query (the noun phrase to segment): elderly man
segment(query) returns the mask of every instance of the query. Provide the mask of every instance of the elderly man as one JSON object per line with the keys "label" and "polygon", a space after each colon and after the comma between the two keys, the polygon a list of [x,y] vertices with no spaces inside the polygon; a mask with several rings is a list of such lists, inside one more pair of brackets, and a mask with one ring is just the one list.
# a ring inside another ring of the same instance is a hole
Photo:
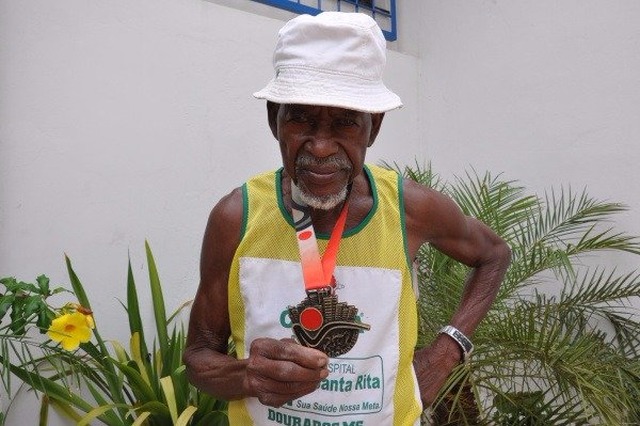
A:
{"label": "elderly man", "polygon": [[[477,220],[463,215],[452,201],[436,191],[402,179],[396,173],[365,163],[365,153],[377,137],[386,111],[401,107],[401,100],[381,82],[385,59],[385,40],[377,24],[365,14],[328,12],[316,16],[298,15],[281,29],[274,56],[275,78],[254,97],[267,100],[268,123],[281,150],[283,168],[254,177],[219,201],[211,212],[203,242],[201,261],[201,280],[192,311],[185,360],[190,380],[201,389],[228,401],[231,425],[418,425],[422,409],[430,404],[454,367],[465,360],[473,346],[468,338],[490,308],[509,262],[510,250],[494,232]],[[412,265],[418,249],[424,242],[472,268],[458,310],[430,346],[416,351],[417,317]],[[228,355],[229,337],[235,344],[236,356]]]}

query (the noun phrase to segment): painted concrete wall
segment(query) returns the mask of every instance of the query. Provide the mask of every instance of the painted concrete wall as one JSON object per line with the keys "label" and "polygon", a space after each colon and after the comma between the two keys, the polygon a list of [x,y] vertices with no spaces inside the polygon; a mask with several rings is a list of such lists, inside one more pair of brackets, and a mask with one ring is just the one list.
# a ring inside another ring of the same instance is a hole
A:
{"label": "painted concrete wall", "polygon": [[[640,235],[640,192],[636,187],[640,177],[640,24],[640,3],[632,0],[598,1],[455,1],[428,1],[421,36],[421,118],[421,136],[435,168],[445,175],[462,174],[472,166],[479,171],[503,172],[505,178],[516,179],[540,195],[546,189],[569,185],[577,191],[586,188],[593,197],[626,203],[632,210],[620,216],[617,226],[622,230]],[[638,268],[638,259],[624,257],[611,260],[625,269]]]}
{"label": "painted concrete wall", "polygon": [[[197,283],[200,241],[207,216],[214,202],[253,173],[278,166],[279,156],[265,122],[264,105],[250,96],[271,77],[270,60],[276,32],[289,15],[259,6],[230,0],[56,0],[0,0],[0,276],[13,275],[26,280],[45,272],[57,283],[67,283],[62,254],[69,254],[90,295],[100,324],[108,324],[109,338],[126,339],[126,324],[118,299],[124,299],[128,251],[139,283],[146,284],[143,244],[149,238],[165,288],[169,311],[194,295]],[[406,108],[387,114],[381,135],[367,159],[407,162],[432,160],[435,169],[446,177],[462,173],[471,166],[517,179],[537,193],[562,184],[588,189],[594,196],[627,203],[632,208],[616,224],[622,229],[639,235],[640,192],[636,190],[640,152],[636,141],[640,132],[640,5],[635,1],[440,1],[407,3],[416,9],[400,8],[400,40],[390,46],[387,84],[402,96]],[[23,419],[34,409],[23,395],[11,412]],[[636,259],[609,259],[624,269],[637,268]],[[147,293],[140,292],[150,330],[153,324]]]}

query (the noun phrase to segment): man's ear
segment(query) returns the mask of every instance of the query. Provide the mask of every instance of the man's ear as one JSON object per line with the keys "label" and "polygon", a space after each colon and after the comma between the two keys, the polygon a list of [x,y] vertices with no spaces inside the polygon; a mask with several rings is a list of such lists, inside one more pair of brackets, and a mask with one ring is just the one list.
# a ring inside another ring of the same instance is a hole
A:
{"label": "man's ear", "polygon": [[371,113],[371,120],[372,124],[371,129],[369,141],[367,146],[370,147],[372,146],[380,130],[381,126],[385,113]]}
{"label": "man's ear", "polygon": [[279,113],[280,104],[275,103],[267,100],[267,106],[268,120],[269,126],[273,135],[276,140],[278,139],[277,119],[278,111]]}

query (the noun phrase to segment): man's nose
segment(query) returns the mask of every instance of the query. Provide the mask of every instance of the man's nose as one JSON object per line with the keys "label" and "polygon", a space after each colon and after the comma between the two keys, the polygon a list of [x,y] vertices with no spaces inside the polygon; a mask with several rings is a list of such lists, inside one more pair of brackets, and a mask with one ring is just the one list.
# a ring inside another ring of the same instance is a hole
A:
{"label": "man's nose", "polygon": [[336,154],[339,148],[335,140],[331,124],[319,123],[317,125],[312,127],[307,134],[304,146],[307,151],[314,156],[320,158],[327,157]]}

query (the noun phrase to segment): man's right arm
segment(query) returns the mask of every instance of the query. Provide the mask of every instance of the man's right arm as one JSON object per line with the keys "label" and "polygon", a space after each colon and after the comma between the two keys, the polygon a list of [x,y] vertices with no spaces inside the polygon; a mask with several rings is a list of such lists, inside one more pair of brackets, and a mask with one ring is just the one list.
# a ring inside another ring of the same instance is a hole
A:
{"label": "man's right arm", "polygon": [[220,201],[211,212],[206,229],[201,252],[200,267],[201,281],[192,307],[186,347],[183,357],[189,379],[199,389],[220,399],[229,400],[256,396],[264,405],[279,406],[315,390],[321,380],[328,375],[327,367],[328,359],[322,352],[303,347],[291,341],[282,341],[265,337],[254,340],[251,344],[248,359],[239,360],[226,354],[230,330],[227,293],[230,267],[241,237],[243,206],[241,189],[236,189]]}

